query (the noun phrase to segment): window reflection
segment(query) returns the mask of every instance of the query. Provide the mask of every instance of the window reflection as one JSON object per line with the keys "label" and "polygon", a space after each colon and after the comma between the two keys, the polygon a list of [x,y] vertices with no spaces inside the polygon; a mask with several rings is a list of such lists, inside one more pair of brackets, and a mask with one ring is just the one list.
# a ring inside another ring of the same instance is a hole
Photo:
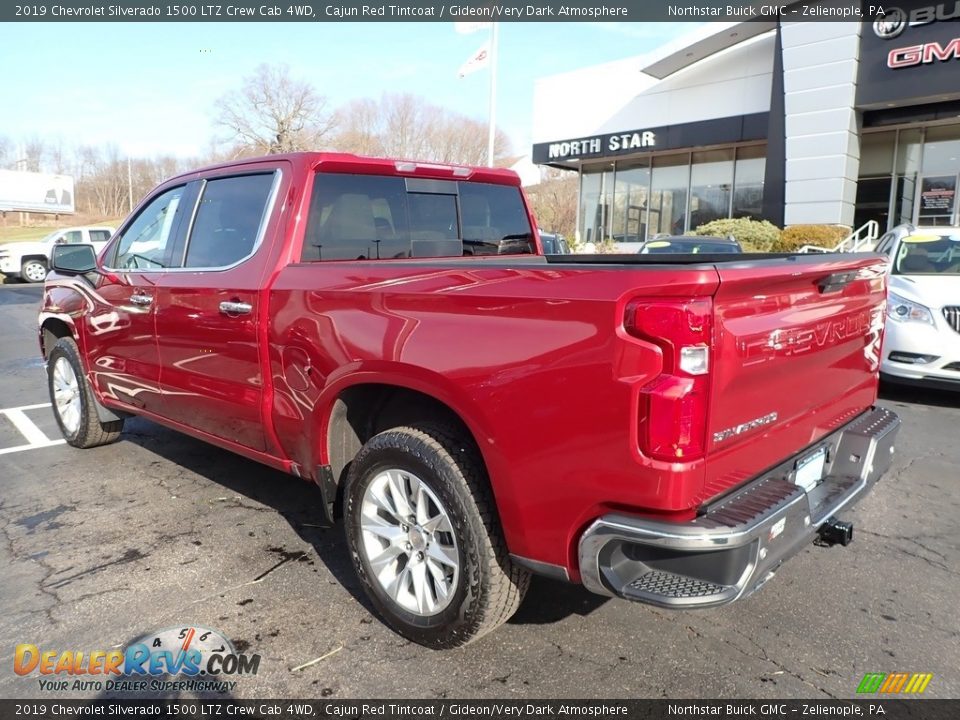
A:
{"label": "window reflection", "polygon": [[654,157],[654,165],[651,183],[650,212],[650,233],[682,234],[686,228],[686,203],[690,169],[687,154],[675,156]]}
{"label": "window reflection", "polygon": [[579,220],[581,241],[596,243],[608,237],[619,243],[639,243],[658,234],[683,234],[715,219],[731,217],[762,218],[765,160],[765,146],[744,146],[736,148],[681,153],[619,161],[614,166],[584,167],[581,174]]}
{"label": "window reflection", "polygon": [[735,184],[732,204],[731,217],[736,218],[748,218],[756,220],[763,220],[762,212],[765,168],[765,158],[766,148],[762,146],[749,146],[736,149]]}
{"label": "window reflection", "polygon": [[647,209],[649,198],[650,175],[649,160],[637,162],[618,164],[616,175],[613,205],[612,232],[611,236],[615,242],[641,242],[647,238]]}
{"label": "window reflection", "polygon": [[694,153],[691,174],[690,207],[689,229],[694,229],[713,220],[729,217],[733,182],[733,149]]}

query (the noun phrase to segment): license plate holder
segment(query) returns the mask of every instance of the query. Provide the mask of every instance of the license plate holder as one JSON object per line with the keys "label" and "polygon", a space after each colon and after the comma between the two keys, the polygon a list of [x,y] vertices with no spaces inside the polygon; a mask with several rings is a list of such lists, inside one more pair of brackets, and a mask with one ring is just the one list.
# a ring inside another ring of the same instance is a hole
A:
{"label": "license plate holder", "polygon": [[822,480],[826,461],[826,448],[822,447],[811,454],[797,461],[795,468],[794,479],[794,483],[806,492],[810,492]]}

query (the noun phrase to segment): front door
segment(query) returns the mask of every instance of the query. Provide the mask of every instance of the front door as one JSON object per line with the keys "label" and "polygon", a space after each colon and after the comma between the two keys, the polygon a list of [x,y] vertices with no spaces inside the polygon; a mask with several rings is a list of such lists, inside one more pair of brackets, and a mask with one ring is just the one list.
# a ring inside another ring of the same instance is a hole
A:
{"label": "front door", "polygon": [[198,205],[191,229],[174,252],[182,268],[166,274],[156,289],[156,325],[161,367],[161,415],[171,420],[258,451],[265,451],[262,410],[264,380],[260,358],[261,294],[267,247],[261,248],[279,175],[274,168],[206,179],[200,182]]}
{"label": "front door", "polygon": [[162,191],[120,229],[118,237],[104,261],[104,269],[90,298],[93,307],[87,318],[85,333],[91,380],[104,396],[149,412],[156,412],[158,406],[160,365],[155,332],[155,305],[158,283],[169,266],[174,240],[182,225],[186,187],[180,186]]}

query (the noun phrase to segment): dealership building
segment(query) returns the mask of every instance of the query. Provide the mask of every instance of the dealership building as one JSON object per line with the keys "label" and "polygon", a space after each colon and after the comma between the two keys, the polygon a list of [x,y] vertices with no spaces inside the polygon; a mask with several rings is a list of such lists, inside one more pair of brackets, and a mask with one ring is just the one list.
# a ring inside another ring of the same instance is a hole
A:
{"label": "dealership building", "polygon": [[584,243],[609,237],[619,242],[639,242],[658,233],[683,233],[715,218],[740,217],[766,219],[781,227],[813,223],[859,227],[874,219],[883,231],[902,222],[948,226],[960,222],[956,189],[960,170],[960,2],[900,4],[878,22],[777,22],[711,23],[650,54],[540,79],[535,88],[532,161],[537,164],[577,170],[581,175],[577,233]]}

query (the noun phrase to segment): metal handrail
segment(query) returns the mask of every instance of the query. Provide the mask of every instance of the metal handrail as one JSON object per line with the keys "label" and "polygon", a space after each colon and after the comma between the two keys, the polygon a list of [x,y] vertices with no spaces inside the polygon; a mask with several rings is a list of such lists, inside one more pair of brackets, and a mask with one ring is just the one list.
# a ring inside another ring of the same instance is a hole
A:
{"label": "metal handrail", "polygon": [[875,220],[869,220],[851,233],[832,249],[814,245],[803,245],[798,252],[805,253],[850,252],[868,251],[873,242],[879,237],[879,223]]}

